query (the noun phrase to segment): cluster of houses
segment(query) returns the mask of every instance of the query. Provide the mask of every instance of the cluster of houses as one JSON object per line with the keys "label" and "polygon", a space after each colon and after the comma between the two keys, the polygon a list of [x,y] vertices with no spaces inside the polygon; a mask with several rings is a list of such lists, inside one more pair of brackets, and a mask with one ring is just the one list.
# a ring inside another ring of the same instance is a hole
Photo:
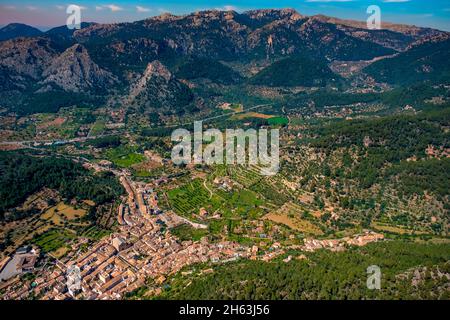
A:
{"label": "cluster of houses", "polygon": [[[188,223],[195,228],[203,228],[208,226],[193,223],[171,212],[162,212],[158,206],[158,197],[150,186],[130,181],[123,175],[120,179],[128,194],[127,201],[119,206],[118,213],[119,231],[81,251],[81,241],[64,262],[56,260],[56,267],[45,266],[35,274],[34,279],[24,280],[16,277],[13,283],[9,283],[2,297],[8,299],[26,299],[31,295],[44,299],[56,300],[67,299],[121,299],[128,293],[143,286],[152,278],[157,285],[163,284],[167,277],[179,271],[185,266],[197,263],[220,263],[232,261],[241,258],[259,259],[268,261],[280,256],[286,252],[280,243],[274,242],[267,252],[260,252],[258,246],[249,247],[225,240],[217,243],[210,243],[206,237],[198,241],[181,241],[165,229]],[[347,245],[363,246],[368,243],[384,239],[382,234],[367,231],[351,238],[325,240],[307,239],[297,249],[309,251],[325,248],[332,250],[341,250]],[[39,253],[18,252],[14,258],[18,257],[21,270],[32,270]],[[213,181],[225,189],[232,188],[232,183],[223,178]],[[260,221],[254,226],[256,231],[263,239],[264,222]],[[75,274],[70,270],[78,270]],[[205,209],[204,216],[208,215]]]}
{"label": "cluster of houses", "polygon": [[370,231],[366,231],[362,234],[359,234],[352,237],[345,237],[341,239],[324,239],[320,240],[316,239],[305,239],[304,244],[300,249],[311,252],[322,248],[327,249],[334,251],[340,251],[344,250],[346,246],[363,246],[369,243],[379,241],[384,239],[384,235]]}

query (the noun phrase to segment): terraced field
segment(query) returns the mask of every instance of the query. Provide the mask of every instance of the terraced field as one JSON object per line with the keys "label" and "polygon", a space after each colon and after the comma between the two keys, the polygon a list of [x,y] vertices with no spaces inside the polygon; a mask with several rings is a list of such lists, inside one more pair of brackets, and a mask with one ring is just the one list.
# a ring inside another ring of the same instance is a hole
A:
{"label": "terraced field", "polygon": [[109,235],[112,232],[109,230],[100,228],[96,226],[90,226],[81,233],[80,236],[88,238],[94,240],[99,240],[104,237]]}
{"label": "terraced field", "polygon": [[279,210],[269,213],[263,218],[270,220],[274,222],[283,224],[294,230],[296,230],[306,234],[316,235],[315,236],[323,234],[322,230],[315,224],[308,220],[302,218],[302,212],[305,210],[300,206],[289,202],[282,206]]}
{"label": "terraced field", "polygon": [[58,250],[58,249],[66,246],[70,240],[76,238],[76,234],[66,230],[52,229],[34,238],[32,242],[40,247],[42,251],[46,253]]}
{"label": "terraced field", "polygon": [[371,226],[376,230],[378,231],[391,233],[396,234],[405,235],[411,235],[413,234],[418,235],[422,235],[427,234],[427,232],[416,230],[409,229],[401,226],[396,226],[382,223],[378,222],[372,222]]}
{"label": "terraced field", "polygon": [[228,170],[231,178],[238,183],[247,188],[259,194],[267,200],[269,201],[268,206],[274,205],[278,206],[283,204],[291,199],[291,192],[287,190],[285,186],[276,178],[267,176],[261,175],[261,167],[254,165],[248,167],[238,166],[230,166]]}
{"label": "terraced field", "polygon": [[61,202],[56,205],[56,206],[49,208],[46,212],[41,215],[41,219],[52,222],[56,225],[62,225],[67,222],[72,224],[77,225],[77,224],[71,221],[82,217],[86,215],[87,211],[84,209],[76,209]]}
{"label": "terraced field", "polygon": [[246,168],[242,166],[229,166],[228,169],[231,178],[243,186],[247,188],[259,182],[263,177],[260,173],[260,168],[256,166],[250,166]]}
{"label": "terraced field", "polygon": [[179,188],[168,191],[168,196],[171,207],[179,214],[187,216],[193,213],[198,213],[196,212],[199,208],[203,207],[209,212],[215,211],[223,203],[223,199],[217,195],[213,195],[210,200],[210,193],[204,186],[200,179],[196,179],[191,182]]}
{"label": "terraced field", "polygon": [[170,204],[173,210],[182,215],[189,217],[193,214],[197,214],[200,208],[205,208],[211,216],[218,211],[224,218],[240,218],[250,216],[255,217],[260,217],[264,211],[260,207],[265,204],[265,200],[261,198],[258,194],[248,189],[236,188],[228,192],[215,187],[211,184],[206,189],[202,180],[196,179],[191,182],[179,188],[167,191]]}

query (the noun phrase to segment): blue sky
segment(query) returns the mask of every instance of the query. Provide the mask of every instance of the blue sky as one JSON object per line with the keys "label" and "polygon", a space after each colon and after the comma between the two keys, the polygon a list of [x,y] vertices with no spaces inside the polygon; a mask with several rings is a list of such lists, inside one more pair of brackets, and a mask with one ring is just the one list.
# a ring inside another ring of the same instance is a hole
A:
{"label": "blue sky", "polygon": [[82,21],[117,22],[141,20],[147,17],[161,14],[163,12],[170,12],[176,14],[183,14],[200,10],[211,9],[231,9],[239,12],[251,9],[272,8],[293,8],[305,15],[323,14],[348,19],[367,20],[366,8],[370,5],[379,5],[382,13],[382,21],[411,24],[432,27],[450,31],[450,0],[294,0],[228,0],[224,1],[216,0],[169,0],[165,1],[133,0],[129,1],[121,0],[41,0],[37,1],[21,0],[0,0],[0,26],[13,22],[20,22],[41,27],[47,27],[65,24],[67,16],[64,9],[70,4],[76,4],[82,7]]}

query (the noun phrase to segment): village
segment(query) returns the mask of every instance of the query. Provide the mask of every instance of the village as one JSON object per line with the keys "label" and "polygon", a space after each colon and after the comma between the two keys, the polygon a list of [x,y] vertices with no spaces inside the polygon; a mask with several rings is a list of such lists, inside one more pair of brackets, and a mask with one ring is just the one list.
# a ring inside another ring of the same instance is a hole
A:
{"label": "village", "polygon": [[[186,221],[172,212],[163,212],[159,209],[156,195],[151,188],[134,183],[122,176],[121,181],[128,193],[127,203],[119,206],[118,213],[118,220],[120,224],[120,231],[102,240],[90,248],[84,254],[75,255],[67,262],[56,261],[56,268],[42,269],[33,281],[21,282],[17,276],[12,282],[7,282],[8,286],[2,285],[5,292],[3,299],[25,299],[33,296],[50,300],[79,299],[122,299],[126,293],[144,286],[150,277],[157,284],[162,284],[168,276],[177,272],[187,265],[210,262],[214,263],[227,262],[242,258],[258,259],[269,261],[286,253],[279,243],[274,243],[268,252],[258,255],[258,246],[247,247],[228,241],[209,243],[206,237],[199,241],[180,241],[168,232],[161,232],[167,227],[173,227]],[[368,232],[351,238],[332,240],[321,240],[307,239],[303,246],[289,248],[307,251],[312,251],[323,248],[334,250],[343,250],[345,245],[362,245],[383,239],[382,235]],[[69,270],[75,268],[79,271],[79,287],[72,287],[67,284],[73,280]],[[161,287],[154,291],[156,295],[161,292]],[[287,262],[292,258],[290,256],[283,261]],[[29,265],[26,271],[33,271]]]}
{"label": "village", "polygon": [[[110,171],[118,177],[127,194],[117,209],[118,231],[83,249],[87,243],[83,238],[73,243],[71,252],[60,260],[55,258],[54,262],[50,260],[41,268],[33,269],[39,254],[39,248],[31,247],[18,249],[14,256],[3,262],[0,268],[3,272],[7,269],[11,269],[9,276],[0,285],[3,299],[24,299],[37,298],[47,300],[90,299],[111,300],[124,298],[126,294],[146,285],[149,279],[159,287],[152,294],[157,295],[161,293],[163,284],[169,276],[175,274],[186,266],[198,263],[223,263],[245,258],[267,262],[283,255],[290,249],[310,252],[320,249],[327,249],[335,251],[343,250],[350,245],[362,246],[383,239],[383,235],[368,231],[362,234],[340,239],[304,239],[304,244],[285,247],[275,241],[266,251],[256,245],[246,246],[230,241],[224,240],[212,243],[205,237],[197,241],[181,241],[175,236],[171,234],[170,229],[186,224],[195,229],[208,229],[207,225],[190,221],[170,210],[162,210],[158,204],[158,196],[156,190],[160,184],[167,182],[163,177],[150,183],[132,181],[127,170],[112,170],[106,162],[93,163],[85,162],[84,167],[98,171]],[[25,274],[34,274],[34,278],[20,278]],[[228,186],[225,180],[218,180],[224,187]],[[293,258],[289,256],[282,261],[288,262]]]}
{"label": "village", "polygon": [[[284,254],[287,249],[295,249],[305,251],[312,251],[323,248],[334,250],[343,250],[346,245],[362,245],[383,239],[383,235],[370,232],[350,238],[326,240],[305,239],[303,246],[294,246],[290,248],[283,248],[280,244],[275,242],[267,252],[260,252],[258,246],[245,246],[229,241],[210,243],[206,236],[199,241],[181,241],[170,233],[169,229],[188,223],[191,227],[202,229],[208,226],[199,223],[195,223],[168,210],[161,210],[158,205],[158,197],[155,189],[162,180],[151,183],[133,182],[125,171],[114,171],[127,193],[127,199],[117,208],[117,220],[119,224],[119,231],[101,240],[82,253],[81,247],[86,243],[82,240],[74,243],[72,253],[60,260],[56,259],[55,268],[50,265],[39,270],[32,270],[39,255],[38,248],[16,252],[16,256],[4,263],[2,270],[22,256],[28,259],[20,259],[22,265],[12,278],[1,284],[4,299],[25,299],[33,297],[51,300],[80,299],[99,299],[104,300],[123,299],[125,294],[146,285],[149,278],[158,285],[163,284],[167,277],[176,273],[188,265],[199,263],[218,263],[229,262],[240,258],[259,259],[263,261],[269,261]],[[37,276],[32,280],[21,281],[19,274],[33,271]],[[109,170],[102,164],[85,164],[93,170]],[[162,289],[158,288],[153,294],[159,294]],[[287,262],[292,258],[290,256],[283,261]],[[74,275],[70,270],[77,270]]]}
{"label": "village", "polygon": [[[11,280],[1,284],[0,289],[7,291],[3,295],[3,299],[24,299],[32,295],[45,299],[54,299],[59,300],[72,298],[95,299],[122,299],[125,292],[129,292],[142,286],[150,276],[158,283],[164,282],[165,276],[175,273],[188,264],[207,262],[231,261],[235,259],[248,257],[252,254],[250,249],[228,241],[212,244],[205,239],[199,242],[187,241],[180,242],[168,232],[164,232],[166,228],[171,228],[184,223],[191,223],[193,227],[203,228],[207,226],[193,223],[171,212],[164,212],[159,209],[156,195],[151,187],[132,182],[124,174],[119,178],[128,194],[127,202],[119,206],[117,219],[120,225],[119,231],[102,240],[81,254],[67,257],[70,261],[62,262],[57,260],[53,271],[45,269],[41,271],[31,284],[29,281],[21,282],[17,276]],[[81,286],[75,290],[70,290],[66,284],[68,280],[68,270],[74,266],[80,269]],[[74,245],[80,247],[82,242]],[[32,271],[30,267],[25,271]]]}

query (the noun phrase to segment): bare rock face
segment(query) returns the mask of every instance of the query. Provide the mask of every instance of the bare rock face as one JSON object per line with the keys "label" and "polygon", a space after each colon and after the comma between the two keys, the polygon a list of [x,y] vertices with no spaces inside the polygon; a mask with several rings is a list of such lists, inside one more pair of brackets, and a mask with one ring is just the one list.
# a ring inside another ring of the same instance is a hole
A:
{"label": "bare rock face", "polygon": [[450,37],[450,33],[443,33],[441,34],[440,34],[424,37],[420,39],[409,45],[407,49],[409,50],[414,48],[419,47],[425,44],[434,44],[442,42],[449,41]]}
{"label": "bare rock face", "polygon": [[[88,23],[80,30],[68,32],[64,27],[56,28],[36,37],[0,41],[0,93],[10,93],[10,106],[28,108],[33,105],[35,96],[44,100],[46,106],[47,93],[56,89],[67,92],[70,97],[81,98],[76,93],[86,94],[86,98],[94,103],[119,99],[139,108],[174,110],[192,106],[193,94],[189,88],[175,77],[159,60],[172,67],[177,76],[184,79],[175,67],[199,61],[212,61],[211,65],[216,67],[215,72],[202,72],[203,77],[214,85],[222,85],[221,80],[227,71],[217,66],[222,62],[238,63],[245,70],[253,68],[252,64],[266,63],[305,54],[327,62],[342,61],[367,61],[396,54],[403,51],[407,52],[430,38],[448,37],[449,33],[419,27],[384,24],[384,30],[367,30],[362,22],[343,20],[322,16],[305,16],[292,9],[268,9],[243,12],[211,10],[178,16],[166,14],[131,23],[101,24]],[[415,68],[428,74],[439,68],[430,63],[421,63]],[[197,72],[204,66],[201,62],[187,69],[191,72]]]}
{"label": "bare rock face", "polygon": [[95,63],[91,59],[86,49],[81,44],[77,44],[64,51],[61,55],[54,59],[49,67],[44,70],[43,75],[44,79],[40,84],[53,84],[66,91],[76,92],[107,89],[108,86],[114,85],[117,81],[116,77],[111,73],[102,69]]}
{"label": "bare rock face", "polygon": [[150,62],[142,75],[138,80],[131,88],[129,97],[130,101],[134,100],[139,96],[144,95],[148,89],[149,85],[155,82],[159,82],[163,85],[168,85],[173,78],[173,77],[169,70],[162,64],[157,60],[156,60],[151,63]]}
{"label": "bare rock face", "polygon": [[[382,30],[387,30],[399,33],[407,36],[416,37],[427,37],[445,33],[445,32],[429,28],[418,27],[413,25],[409,25],[397,24],[386,22],[382,22],[381,26]],[[345,26],[360,29],[367,29],[367,22],[363,21],[348,20],[325,16],[326,15],[315,15],[314,18],[323,22],[334,24],[341,26]]]}
{"label": "bare rock face", "polygon": [[19,38],[2,42],[0,45],[0,65],[11,71],[13,73],[30,77],[34,79],[38,79],[43,71],[59,53],[57,49],[53,45],[49,39],[37,37],[39,38]]}
{"label": "bare rock face", "polygon": [[115,24],[92,24],[85,28],[84,28],[74,31],[73,35],[76,39],[80,41],[84,41],[87,39],[94,37],[98,37],[105,36],[111,33],[120,29],[119,25]]}
{"label": "bare rock face", "polygon": [[150,63],[149,63],[142,75],[131,87],[128,99],[130,103],[145,109],[152,108],[164,109],[169,110],[173,108],[178,108],[187,105],[194,98],[188,87],[176,79],[172,74],[162,63],[156,60]]}
{"label": "bare rock face", "polygon": [[141,79],[141,81],[146,81],[152,78],[153,77],[162,77],[167,82],[169,82],[173,77],[169,70],[160,62],[157,59],[153,62],[148,64],[148,65]]}
{"label": "bare rock face", "polygon": [[279,9],[281,10],[274,9],[252,10],[246,12],[243,14],[247,16],[251,19],[259,21],[262,21],[266,23],[276,21],[274,20],[286,19],[296,21],[305,17],[298,13],[295,9],[291,9],[287,8],[288,9]]}

